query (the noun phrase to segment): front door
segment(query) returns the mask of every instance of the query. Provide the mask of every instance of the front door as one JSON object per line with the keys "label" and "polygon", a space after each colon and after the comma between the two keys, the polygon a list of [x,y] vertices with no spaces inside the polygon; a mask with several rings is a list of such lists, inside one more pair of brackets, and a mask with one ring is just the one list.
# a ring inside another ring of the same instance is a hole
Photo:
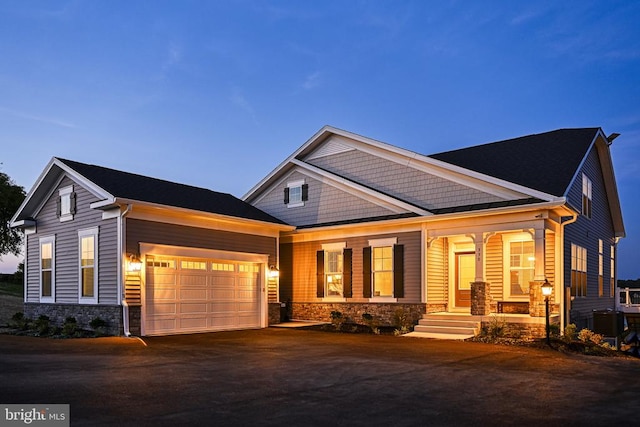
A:
{"label": "front door", "polygon": [[456,270],[455,285],[455,307],[470,307],[471,295],[471,284],[475,279],[475,252],[462,252],[455,254],[455,266]]}

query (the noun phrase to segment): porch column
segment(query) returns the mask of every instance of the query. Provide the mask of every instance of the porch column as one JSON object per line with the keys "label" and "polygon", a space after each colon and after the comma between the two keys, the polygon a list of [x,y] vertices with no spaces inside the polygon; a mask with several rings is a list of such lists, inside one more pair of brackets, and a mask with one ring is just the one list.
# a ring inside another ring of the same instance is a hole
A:
{"label": "porch column", "polygon": [[490,284],[484,281],[480,282],[475,282],[471,283],[471,315],[482,315],[482,316],[490,314]]}
{"label": "porch column", "polygon": [[535,255],[534,278],[535,282],[544,282],[546,278],[545,269],[545,256],[546,252],[545,247],[546,242],[545,235],[545,230],[543,226],[540,228],[535,228],[534,233],[534,251]]}

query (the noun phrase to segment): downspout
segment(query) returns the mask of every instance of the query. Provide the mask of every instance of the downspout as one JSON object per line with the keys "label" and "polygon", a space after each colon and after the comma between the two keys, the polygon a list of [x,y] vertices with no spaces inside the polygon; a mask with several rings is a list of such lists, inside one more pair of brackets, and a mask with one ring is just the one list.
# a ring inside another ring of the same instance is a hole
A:
{"label": "downspout", "polygon": [[563,309],[561,311],[560,332],[564,331],[566,325],[567,306],[566,308],[567,294],[566,296],[567,288],[564,283],[565,277],[565,267],[564,263],[565,258],[564,254],[565,248],[565,226],[573,223],[577,221],[579,214],[574,213],[571,218],[564,222],[560,221],[560,225],[562,233],[562,255],[561,260],[562,282],[563,288],[562,295],[563,301],[562,305]]}
{"label": "downspout", "polygon": [[124,256],[123,249],[123,241],[125,238],[125,231],[124,218],[132,209],[132,205],[127,203],[127,208],[120,215],[118,224],[119,230],[118,249],[119,255],[118,259],[119,269],[118,267],[119,273],[118,277],[120,288],[120,297],[123,309],[123,329],[125,337],[130,337],[131,335],[129,328],[129,307],[126,298],[123,281],[125,273],[123,269],[122,262]]}

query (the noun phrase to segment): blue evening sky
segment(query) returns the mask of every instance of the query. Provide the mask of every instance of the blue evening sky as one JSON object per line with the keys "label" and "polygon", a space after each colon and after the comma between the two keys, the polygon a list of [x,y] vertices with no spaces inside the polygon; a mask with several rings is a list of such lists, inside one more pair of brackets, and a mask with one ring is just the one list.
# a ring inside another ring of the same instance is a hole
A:
{"label": "blue evening sky", "polygon": [[[606,133],[622,133],[611,147],[627,232],[619,247],[619,278],[640,278],[640,167],[640,1],[367,1],[363,0],[115,1],[0,1],[0,169],[28,191],[53,155],[227,192],[240,197],[324,125],[328,124],[425,154],[566,127],[602,127]],[[15,272],[15,259],[5,255],[0,271]]]}

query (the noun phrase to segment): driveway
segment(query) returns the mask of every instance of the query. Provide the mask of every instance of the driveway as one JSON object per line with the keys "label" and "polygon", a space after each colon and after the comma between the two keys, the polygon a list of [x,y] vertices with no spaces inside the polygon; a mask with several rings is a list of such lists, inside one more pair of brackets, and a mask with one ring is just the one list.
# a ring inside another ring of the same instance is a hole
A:
{"label": "driveway", "polygon": [[347,426],[370,425],[401,426],[432,425],[612,425],[616,423],[635,423],[640,409],[640,361],[559,354],[554,351],[471,343],[384,336],[339,334],[299,330],[271,328],[260,330],[148,338],[142,340],[121,338],[58,340],[0,335],[0,403],[70,403],[72,425],[210,425]]}

